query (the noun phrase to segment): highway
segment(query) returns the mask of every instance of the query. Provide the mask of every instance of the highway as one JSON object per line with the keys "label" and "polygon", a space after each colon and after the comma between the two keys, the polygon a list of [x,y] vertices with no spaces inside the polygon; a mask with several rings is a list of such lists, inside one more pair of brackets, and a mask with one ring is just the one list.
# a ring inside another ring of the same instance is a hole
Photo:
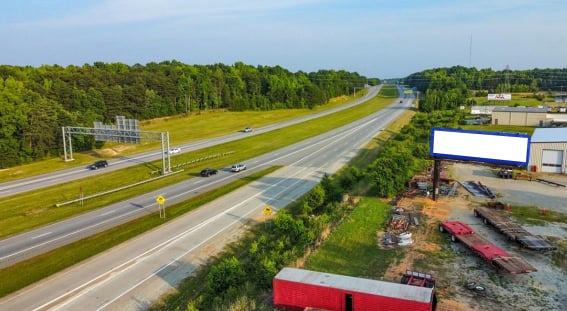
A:
{"label": "highway", "polygon": [[[316,137],[250,160],[245,163],[251,172],[275,165],[283,165],[283,168],[265,177],[160,227],[12,295],[0,300],[1,309],[12,310],[72,310],[79,309],[137,310],[142,309],[193,271],[208,258],[245,231],[250,221],[264,219],[262,212],[263,206],[270,205],[276,212],[313,187],[325,173],[332,174],[346,163],[383,128],[411,106],[412,99],[406,99],[403,105],[396,102],[387,108],[354,123]],[[157,210],[155,199],[158,194],[164,195],[169,203],[186,200],[191,196],[244,175],[223,170],[218,175],[207,178],[196,178],[101,209],[90,214],[77,217],[65,225],[59,223],[44,228],[2,241],[0,252],[5,260],[11,262],[19,260],[36,244],[39,252],[44,252],[49,245],[64,244],[75,237],[91,235],[88,231],[74,232],[92,226],[112,226],[128,217],[139,217],[139,213],[148,213]],[[51,232],[68,227],[57,234]],[[95,223],[89,224],[87,219],[92,219]]]}
{"label": "highway", "polygon": [[[85,178],[98,174],[103,174],[108,171],[122,169],[131,166],[138,165],[144,162],[150,162],[162,159],[161,151],[158,150],[109,160],[109,167],[99,170],[91,170],[86,167],[77,167],[8,182],[0,183],[0,198],[26,192],[75,180]],[[382,86],[378,86],[368,88],[368,92],[362,97],[354,100],[351,103],[317,113],[259,128],[255,128],[251,133],[234,133],[210,139],[179,145],[182,153],[188,152],[236,140],[296,124],[310,120],[358,105],[372,98],[378,94]]]}
{"label": "highway", "polygon": [[[245,174],[251,173],[266,166],[260,165],[252,165],[248,162],[249,169],[237,176],[229,172],[227,168],[219,170],[219,174],[208,179],[198,178],[193,178],[162,189],[157,189],[141,196],[107,206],[90,212],[29,231],[24,233],[0,240],[0,269],[4,268],[54,249],[151,213],[157,210],[156,198],[160,195],[166,196],[167,204],[171,205],[184,201],[202,193],[229,183]],[[49,183],[62,180],[69,181],[83,173],[84,168],[76,174],[62,173],[53,173],[59,178],[52,178],[52,174],[43,177],[39,176],[36,183],[29,184],[33,187],[45,186]],[[262,163],[274,158],[274,154],[293,154],[293,150],[311,142],[309,140],[259,157],[252,162]],[[242,135],[229,135],[206,142],[199,142],[191,144],[182,149],[186,151],[191,148],[195,149],[236,139],[235,136],[242,137]],[[103,170],[89,171],[86,173],[99,173],[124,166],[133,165],[135,162],[124,162],[114,164]],[[300,121],[292,120],[255,131],[259,133],[290,125]],[[379,87],[375,87],[370,89],[366,96],[349,106],[360,104],[378,93]],[[143,154],[135,158],[136,164],[151,156],[151,154]],[[303,120],[313,118],[313,116],[306,116]],[[159,158],[159,154],[153,156]],[[38,182],[43,178],[44,182]],[[325,114],[331,113],[326,110]]]}

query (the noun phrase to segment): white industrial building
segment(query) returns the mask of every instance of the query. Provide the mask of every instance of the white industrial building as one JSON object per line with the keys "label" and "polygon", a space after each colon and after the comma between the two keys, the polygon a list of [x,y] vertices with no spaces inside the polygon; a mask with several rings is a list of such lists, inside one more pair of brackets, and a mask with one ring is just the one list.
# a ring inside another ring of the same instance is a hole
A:
{"label": "white industrial building", "polygon": [[567,173],[566,157],[567,153],[567,128],[536,128],[531,136],[530,151],[530,155],[528,167],[531,171],[537,171],[553,173]]}

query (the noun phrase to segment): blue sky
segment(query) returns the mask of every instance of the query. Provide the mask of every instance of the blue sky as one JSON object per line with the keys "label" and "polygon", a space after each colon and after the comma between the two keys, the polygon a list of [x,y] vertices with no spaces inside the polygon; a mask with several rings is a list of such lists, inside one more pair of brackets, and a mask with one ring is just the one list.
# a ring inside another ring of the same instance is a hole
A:
{"label": "blue sky", "polygon": [[206,64],[223,63],[229,65],[239,61],[252,65],[279,65],[291,71],[313,71],[324,69],[355,71],[368,77],[388,78],[401,77],[426,69],[458,65],[501,70],[508,66],[513,70],[540,68],[567,68],[567,0],[389,0],[211,0],[207,1],[181,0],[5,0],[0,2],[0,64],[39,66],[43,64],[66,66],[97,62],[120,62],[133,65],[174,59],[187,64]]}

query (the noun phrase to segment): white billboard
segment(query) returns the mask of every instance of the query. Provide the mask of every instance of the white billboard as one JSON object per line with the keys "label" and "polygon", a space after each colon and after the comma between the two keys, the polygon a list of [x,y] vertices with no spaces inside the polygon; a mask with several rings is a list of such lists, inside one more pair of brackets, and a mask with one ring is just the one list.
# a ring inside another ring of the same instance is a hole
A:
{"label": "white billboard", "polygon": [[440,128],[433,128],[430,139],[430,152],[431,156],[441,158],[489,162],[514,165],[527,165],[529,161],[530,136],[524,133],[508,133],[494,132],[474,131]]}
{"label": "white billboard", "polygon": [[512,97],[512,95],[510,94],[488,94],[488,100],[491,101],[510,101]]}

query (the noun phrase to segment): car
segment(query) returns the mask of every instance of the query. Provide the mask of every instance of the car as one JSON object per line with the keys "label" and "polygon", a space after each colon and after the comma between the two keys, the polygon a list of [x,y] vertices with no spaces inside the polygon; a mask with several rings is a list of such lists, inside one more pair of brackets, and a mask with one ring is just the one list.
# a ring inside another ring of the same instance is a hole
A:
{"label": "car", "polygon": [[210,168],[204,168],[200,173],[201,176],[206,177],[210,177],[208,176],[213,175],[217,174],[218,171],[216,169]]}
{"label": "car", "polygon": [[[182,148],[173,148],[170,150],[170,154],[175,154],[180,153],[181,149]],[[166,153],[168,152],[166,151],[165,151]]]}
{"label": "car", "polygon": [[105,160],[99,160],[90,165],[89,168],[92,170],[98,170],[96,169],[106,167],[108,166],[108,162]]}
{"label": "car", "polygon": [[230,170],[233,172],[238,172],[244,170],[246,170],[246,166],[243,164],[235,164],[233,165],[232,165]]}
{"label": "car", "polygon": [[252,130],[252,128],[251,127],[247,127],[242,131],[246,133],[253,131]]}

